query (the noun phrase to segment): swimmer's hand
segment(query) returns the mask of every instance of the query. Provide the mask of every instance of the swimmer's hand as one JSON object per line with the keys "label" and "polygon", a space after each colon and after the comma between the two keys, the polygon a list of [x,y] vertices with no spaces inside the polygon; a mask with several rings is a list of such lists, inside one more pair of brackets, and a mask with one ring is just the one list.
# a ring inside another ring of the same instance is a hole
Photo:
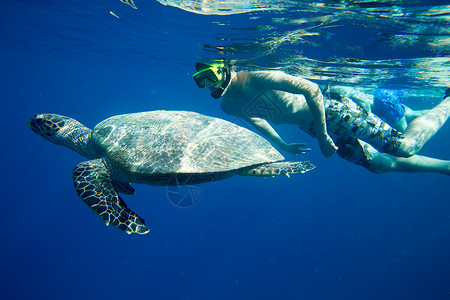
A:
{"label": "swimmer's hand", "polygon": [[321,150],[325,157],[330,157],[334,154],[335,154],[338,149],[331,138],[328,134],[325,134],[325,135],[318,139]]}
{"label": "swimmer's hand", "polygon": [[287,144],[287,143],[281,147],[281,149],[292,154],[298,155],[299,154],[303,154],[310,151],[312,150],[310,148],[306,148],[305,149],[306,145],[305,143],[291,143]]}

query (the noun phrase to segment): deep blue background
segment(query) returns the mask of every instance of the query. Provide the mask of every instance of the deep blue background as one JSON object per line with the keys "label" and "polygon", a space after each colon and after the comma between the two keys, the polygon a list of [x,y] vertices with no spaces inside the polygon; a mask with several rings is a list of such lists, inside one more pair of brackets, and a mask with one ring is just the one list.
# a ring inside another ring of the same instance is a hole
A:
{"label": "deep blue background", "polygon": [[[5,41],[0,48],[2,114],[1,127],[2,197],[0,211],[0,299],[362,299],[450,299],[450,210],[448,177],[440,174],[372,174],[337,157],[326,159],[321,155],[316,141],[292,126],[280,126],[280,132],[287,140],[307,142],[314,151],[300,158],[313,161],[318,168],[304,175],[266,179],[246,177],[234,177],[225,181],[201,185],[202,193],[199,203],[192,208],[182,209],[173,206],[167,198],[167,188],[136,185],[136,196],[123,196],[130,208],[143,217],[151,229],[150,235],[127,235],[112,227],[106,227],[75,194],[71,179],[71,168],[85,159],[64,148],[53,145],[32,133],[25,124],[34,113],[52,112],[68,115],[91,127],[105,118],[115,114],[158,109],[190,110],[230,120],[206,92],[196,88],[191,79],[193,61],[179,62],[202,54],[199,50],[167,49],[167,63],[157,58],[139,62],[131,52],[131,60],[122,51],[89,55],[88,45],[102,45],[94,35],[70,52],[66,42],[59,36],[30,33],[31,21],[18,18],[35,2],[4,1],[5,11],[18,13],[2,20],[2,35]],[[155,3],[150,5],[151,15],[158,19],[156,26],[175,32],[174,22],[163,23],[166,18],[177,16],[177,22],[192,21],[194,15]],[[422,154],[449,159],[448,124],[423,149]],[[92,7],[80,5],[80,15],[86,28],[101,31],[95,24],[95,9],[112,9],[100,0]],[[44,9],[35,13],[36,25],[45,23],[42,18],[52,18],[52,14]],[[117,1],[122,13],[135,13]],[[198,17],[198,23],[205,22],[212,17]],[[114,45],[114,38],[105,37],[105,42]],[[117,48],[127,49],[121,38]],[[81,41],[85,33],[80,31],[78,37]],[[69,16],[71,10],[60,10]],[[178,53],[176,64],[172,53]],[[165,53],[159,48],[158,58]],[[55,3],[43,0],[42,5]],[[299,159],[287,154],[287,159]]]}

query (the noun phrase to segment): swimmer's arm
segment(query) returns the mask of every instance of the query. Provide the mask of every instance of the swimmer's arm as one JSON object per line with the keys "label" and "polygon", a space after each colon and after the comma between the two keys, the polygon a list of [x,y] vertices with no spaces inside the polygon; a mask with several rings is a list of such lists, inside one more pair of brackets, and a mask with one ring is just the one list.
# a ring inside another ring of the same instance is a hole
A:
{"label": "swimmer's arm", "polygon": [[244,117],[244,119],[250,123],[260,132],[266,137],[276,144],[279,148],[292,154],[299,154],[306,153],[312,149],[305,148],[306,144],[302,143],[286,143],[266,120],[260,118],[254,117]]}
{"label": "swimmer's arm", "polygon": [[274,71],[270,72],[255,72],[251,79],[253,85],[266,89],[279,90],[294,94],[300,94],[304,96],[313,117],[313,119],[316,135],[323,154],[327,157],[332,156],[337,150],[337,148],[328,134],[325,119],[325,112],[322,94],[318,85],[310,81],[300,77],[289,75],[279,71]]}
{"label": "swimmer's arm", "polygon": [[236,116],[241,118],[253,125],[256,129],[282,149],[287,145],[274,129],[270,125],[268,122],[263,119],[255,117],[251,117],[244,113],[236,110],[236,106],[231,103],[227,101],[221,101],[221,109],[226,113],[230,115]]}

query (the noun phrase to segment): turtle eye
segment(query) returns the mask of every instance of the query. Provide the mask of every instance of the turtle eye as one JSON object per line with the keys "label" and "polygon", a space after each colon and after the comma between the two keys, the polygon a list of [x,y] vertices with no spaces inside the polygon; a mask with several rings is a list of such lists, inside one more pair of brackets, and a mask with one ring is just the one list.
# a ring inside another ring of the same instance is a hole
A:
{"label": "turtle eye", "polygon": [[43,119],[36,119],[36,124],[39,126],[43,125],[45,122]]}

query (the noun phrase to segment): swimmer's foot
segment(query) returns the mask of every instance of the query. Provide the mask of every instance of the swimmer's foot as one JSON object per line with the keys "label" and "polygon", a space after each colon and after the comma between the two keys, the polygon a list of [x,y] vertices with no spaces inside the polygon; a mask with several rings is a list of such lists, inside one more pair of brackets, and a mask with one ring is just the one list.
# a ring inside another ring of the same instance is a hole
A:
{"label": "swimmer's foot", "polygon": [[445,92],[445,94],[444,99],[450,96],[450,88],[447,88]]}

